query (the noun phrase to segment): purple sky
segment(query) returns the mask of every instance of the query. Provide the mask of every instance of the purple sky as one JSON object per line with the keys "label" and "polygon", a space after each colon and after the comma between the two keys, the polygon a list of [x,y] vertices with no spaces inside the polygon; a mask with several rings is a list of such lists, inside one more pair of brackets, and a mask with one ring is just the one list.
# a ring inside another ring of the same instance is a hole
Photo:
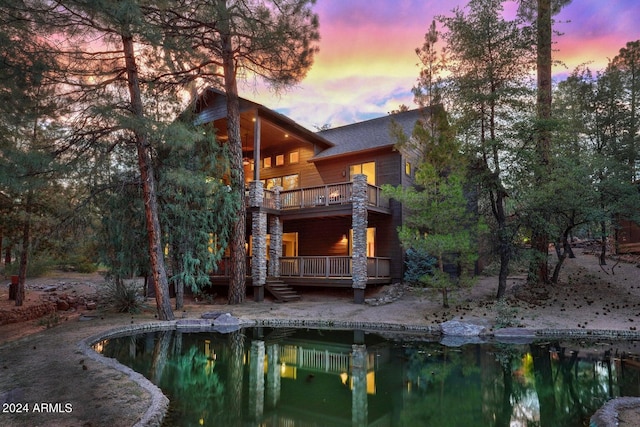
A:
{"label": "purple sky", "polygon": [[[287,115],[309,129],[327,124],[334,127],[384,115],[401,104],[414,105],[410,91],[418,75],[417,59],[414,50],[421,45],[426,31],[436,15],[449,15],[456,6],[464,7],[468,0],[318,0],[315,9],[320,18],[320,50],[312,69],[300,85],[276,96],[258,85],[241,87],[241,95]],[[555,59],[563,61],[566,67],[556,67],[556,75],[559,80],[581,63],[588,63],[592,70],[602,70],[628,41],[640,39],[640,0],[573,0],[556,18],[555,29],[564,34],[555,38]],[[512,14],[516,7],[516,2],[505,2],[506,14]]]}

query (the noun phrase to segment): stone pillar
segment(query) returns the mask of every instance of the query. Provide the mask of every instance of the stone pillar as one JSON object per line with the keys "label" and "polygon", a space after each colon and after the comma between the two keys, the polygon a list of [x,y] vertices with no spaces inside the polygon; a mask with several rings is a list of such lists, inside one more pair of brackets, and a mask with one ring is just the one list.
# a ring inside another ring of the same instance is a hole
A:
{"label": "stone pillar", "polygon": [[252,220],[252,260],[251,264],[252,268],[252,282],[254,294],[254,301],[259,302],[264,301],[264,284],[266,283],[267,267],[267,246],[266,242],[267,232],[267,214],[261,208],[264,198],[264,192],[263,183],[259,181],[254,181],[250,183],[250,191],[249,198],[250,205],[253,209],[251,214]]}
{"label": "stone pillar", "polygon": [[255,340],[251,342],[250,355],[249,390],[249,412],[253,420],[261,420],[264,412],[264,401],[265,391],[264,374],[265,352],[265,344],[263,341]]}
{"label": "stone pillar", "polygon": [[270,234],[271,237],[269,255],[269,275],[273,277],[280,277],[280,259],[282,256],[282,244],[283,224],[281,219],[278,215],[274,215],[269,218]]}
{"label": "stone pillar", "polygon": [[279,403],[281,392],[281,371],[279,363],[278,365],[279,355],[279,344],[271,344],[266,347],[268,365],[266,379],[266,405],[267,409],[275,409]]}
{"label": "stone pillar", "polygon": [[[279,215],[270,215],[269,222],[270,236],[271,236],[269,252],[269,262],[268,275],[272,277],[280,277],[280,259],[282,256],[282,244],[283,224]],[[282,191],[282,187],[277,186],[273,188],[274,206],[276,210],[281,210],[281,197],[280,192]]]}
{"label": "stone pillar", "polygon": [[364,303],[364,297],[367,281],[367,228],[368,224],[367,213],[367,186],[366,175],[359,174],[353,177],[352,192],[352,228],[353,232],[352,253],[352,269],[354,296],[354,302],[360,304]]}
{"label": "stone pillar", "polygon": [[352,384],[352,427],[366,427],[368,424],[368,407],[367,384],[367,353],[366,346],[354,344],[352,348],[351,358],[352,362],[351,372]]}
{"label": "stone pillar", "polygon": [[249,204],[248,202],[249,207],[262,207],[264,198],[264,184],[260,181],[250,181],[249,184]]}

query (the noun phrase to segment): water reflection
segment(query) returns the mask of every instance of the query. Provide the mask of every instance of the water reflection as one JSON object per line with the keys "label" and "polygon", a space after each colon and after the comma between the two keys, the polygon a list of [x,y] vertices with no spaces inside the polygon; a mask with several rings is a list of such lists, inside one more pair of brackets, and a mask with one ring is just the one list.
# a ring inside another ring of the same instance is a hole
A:
{"label": "water reflection", "polygon": [[404,426],[587,426],[589,417],[611,397],[640,395],[640,365],[634,355],[635,343],[593,344],[581,347],[575,343],[543,342],[528,345],[476,344],[452,348],[410,337],[387,339],[377,334],[358,331],[336,331],[252,328],[226,334],[165,331],[106,340],[96,345],[97,349],[142,373],[161,387],[172,402],[166,426]]}

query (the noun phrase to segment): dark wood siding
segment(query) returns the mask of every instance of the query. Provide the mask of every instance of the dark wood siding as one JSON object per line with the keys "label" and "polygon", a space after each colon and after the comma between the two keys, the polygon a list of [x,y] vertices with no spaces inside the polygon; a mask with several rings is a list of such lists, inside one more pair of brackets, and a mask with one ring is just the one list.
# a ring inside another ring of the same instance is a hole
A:
{"label": "dark wood siding", "polygon": [[401,184],[401,177],[399,168],[400,160],[400,153],[387,149],[374,151],[329,159],[316,162],[317,169],[324,184],[350,181],[349,166],[369,162],[376,162],[376,185],[380,186],[384,184],[396,185]]}
{"label": "dark wood siding", "polygon": [[298,256],[345,256],[349,254],[348,247],[348,242],[343,239],[343,236],[348,237],[351,226],[351,217],[342,217],[340,218],[325,218],[321,220],[309,221],[300,220],[290,221],[285,221],[283,225],[284,232],[298,232]]}

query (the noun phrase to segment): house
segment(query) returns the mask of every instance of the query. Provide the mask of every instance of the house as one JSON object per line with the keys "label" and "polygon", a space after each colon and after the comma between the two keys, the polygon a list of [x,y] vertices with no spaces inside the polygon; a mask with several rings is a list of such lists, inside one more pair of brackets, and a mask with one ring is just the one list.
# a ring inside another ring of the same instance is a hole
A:
{"label": "house", "polygon": [[[363,303],[365,287],[400,281],[403,275],[403,253],[396,230],[403,220],[402,206],[398,202],[383,198],[381,188],[382,184],[413,185],[413,159],[395,149],[390,133],[391,115],[319,132],[312,132],[283,115],[246,99],[240,99],[241,133],[247,194],[247,241],[251,282],[256,300],[262,300],[265,285],[270,291],[279,281],[291,286],[349,287],[354,289],[354,301]],[[197,124],[213,125],[221,142],[227,139],[225,93],[209,88],[200,98],[197,105]],[[417,120],[421,119],[421,111],[415,110],[394,115],[393,119],[410,135]],[[226,261],[212,277],[214,283],[224,283],[228,276]]]}

